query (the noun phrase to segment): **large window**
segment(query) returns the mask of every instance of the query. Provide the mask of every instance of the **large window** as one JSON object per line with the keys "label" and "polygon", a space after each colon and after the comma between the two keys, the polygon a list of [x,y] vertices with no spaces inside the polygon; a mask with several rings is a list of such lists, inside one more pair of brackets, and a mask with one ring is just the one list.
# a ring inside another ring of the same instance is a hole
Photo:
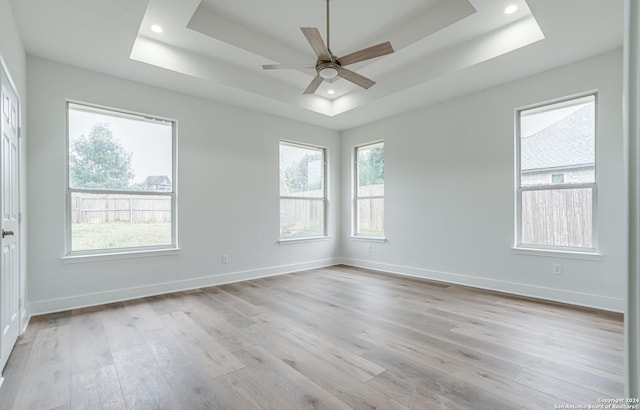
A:
{"label": "large window", "polygon": [[521,110],[517,114],[518,135],[517,166],[517,246],[525,247],[588,251],[596,248],[594,228],[596,217],[596,197],[595,113],[596,101],[595,94]]}
{"label": "large window", "polygon": [[121,251],[168,248],[176,247],[175,212],[176,207],[175,186],[175,124],[171,121],[70,102],[67,106],[68,136],[67,221],[67,254],[111,253]]}
{"label": "large window", "polygon": [[282,141],[279,148],[280,156],[280,237],[287,238],[321,236],[326,235],[325,229],[326,211],[326,172],[325,149],[321,148],[287,142]]}
{"label": "large window", "polygon": [[372,144],[356,147],[355,152],[355,192],[354,207],[355,235],[370,236],[384,236],[384,142],[379,142]]}

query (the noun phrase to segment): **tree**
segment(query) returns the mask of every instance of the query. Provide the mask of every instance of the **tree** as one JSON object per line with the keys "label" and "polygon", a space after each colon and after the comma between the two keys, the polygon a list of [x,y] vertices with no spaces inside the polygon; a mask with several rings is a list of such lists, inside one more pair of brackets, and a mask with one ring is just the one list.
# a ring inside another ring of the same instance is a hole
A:
{"label": "tree", "polygon": [[131,162],[133,154],[126,151],[122,146],[113,136],[108,124],[104,123],[96,123],[88,136],[82,135],[72,143],[69,155],[71,186],[77,188],[125,189],[129,187],[129,183],[134,176],[131,166]]}
{"label": "tree", "polygon": [[[284,171],[284,181],[286,185],[292,193],[297,192],[302,192],[321,189],[322,188],[321,171],[321,166],[320,162],[321,158],[320,154],[314,153],[316,154],[307,154],[298,162],[290,164]],[[312,175],[308,175],[311,167]],[[314,170],[317,175],[314,175]]]}
{"label": "tree", "polygon": [[384,148],[381,146],[377,146],[366,150],[359,151],[358,160],[358,170],[359,186],[363,186],[383,184],[384,182]]}

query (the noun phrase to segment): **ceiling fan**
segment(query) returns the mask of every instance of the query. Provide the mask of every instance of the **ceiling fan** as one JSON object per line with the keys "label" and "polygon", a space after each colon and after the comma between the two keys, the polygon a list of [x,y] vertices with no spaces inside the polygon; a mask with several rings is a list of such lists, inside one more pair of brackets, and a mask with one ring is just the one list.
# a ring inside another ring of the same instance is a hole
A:
{"label": "ceiling fan", "polygon": [[344,67],[345,66],[385,55],[393,53],[394,51],[390,42],[381,43],[346,55],[338,58],[331,52],[330,45],[330,23],[329,0],[326,0],[326,23],[327,27],[326,46],[318,29],[311,27],[300,27],[303,33],[317,57],[316,64],[285,64],[265,65],[261,66],[266,70],[275,69],[296,69],[315,68],[317,74],[305,90],[303,94],[313,94],[324,80],[332,80],[339,77],[351,82],[365,89],[369,88],[375,84],[374,81]]}

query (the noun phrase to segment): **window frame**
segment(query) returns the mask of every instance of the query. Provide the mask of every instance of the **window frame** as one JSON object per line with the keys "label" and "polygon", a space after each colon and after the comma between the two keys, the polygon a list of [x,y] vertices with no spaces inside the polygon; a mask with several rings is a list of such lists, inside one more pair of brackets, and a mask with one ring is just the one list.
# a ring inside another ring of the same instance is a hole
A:
{"label": "window frame", "polygon": [[[599,255],[598,212],[598,151],[597,147],[598,135],[598,90],[592,90],[567,96],[530,105],[515,109],[515,228],[514,249],[518,250],[573,254]],[[577,100],[593,97],[594,111],[594,179],[592,183],[569,183],[525,186],[521,186],[521,112],[558,104],[566,103]],[[551,245],[523,243],[522,238],[523,231],[522,226],[522,201],[523,193],[529,191],[560,190],[573,190],[576,189],[591,189],[591,204],[592,208],[591,223],[591,247],[578,247]]]}
{"label": "window frame", "polygon": [[[138,254],[155,255],[162,251],[178,251],[177,216],[177,135],[178,124],[177,120],[155,115],[146,114],[128,110],[75,100],[67,99],[65,103],[65,250],[63,259],[69,259],[78,258],[85,259],[89,258],[99,260],[103,257],[134,255]],[[70,182],[70,157],[69,112],[71,104],[108,112],[116,116],[135,118],[136,120],[157,121],[172,123],[172,153],[171,157],[172,165],[172,191],[141,191],[133,190],[72,188]],[[108,248],[85,250],[72,250],[72,197],[74,193],[80,193],[114,195],[157,196],[166,196],[171,198],[171,244],[146,246],[137,246],[118,248]]]}
{"label": "window frame", "polygon": [[[368,239],[386,241],[386,232],[385,228],[381,234],[362,233],[358,232],[358,201],[364,199],[371,199],[369,200],[381,199],[384,201],[386,195],[378,196],[359,196],[358,191],[358,181],[359,177],[358,170],[358,150],[379,144],[383,144],[383,150],[385,146],[385,141],[382,139],[354,146],[352,150],[352,198],[352,224],[351,228],[352,232],[352,237],[360,239]],[[383,227],[385,216],[383,212]],[[386,184],[386,174],[385,176],[385,186]]]}
{"label": "window frame", "polygon": [[[279,204],[278,209],[279,213],[278,224],[278,243],[283,244],[293,242],[302,242],[320,240],[328,238],[328,208],[329,204],[328,195],[328,187],[329,183],[328,178],[328,150],[326,147],[284,139],[280,139],[278,143],[278,176],[280,179],[282,171],[280,168],[280,149],[282,145],[286,145],[298,148],[320,151],[322,154],[323,173],[322,171],[323,184],[322,197],[318,197],[282,196],[280,190],[278,185]],[[281,235],[280,217],[281,213],[281,204],[283,199],[288,200],[297,200],[322,201],[323,207],[323,215],[322,219],[323,225],[322,233],[318,234],[312,234],[285,236]]]}

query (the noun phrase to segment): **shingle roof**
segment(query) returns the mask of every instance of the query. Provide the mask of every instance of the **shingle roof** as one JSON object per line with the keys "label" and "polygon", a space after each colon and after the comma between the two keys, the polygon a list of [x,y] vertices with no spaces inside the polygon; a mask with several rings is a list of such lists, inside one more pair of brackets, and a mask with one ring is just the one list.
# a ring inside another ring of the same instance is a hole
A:
{"label": "shingle roof", "polygon": [[594,164],[595,153],[594,112],[593,105],[587,105],[582,108],[536,133],[521,139],[521,170],[526,171],[563,167],[574,167]]}
{"label": "shingle roof", "polygon": [[170,186],[171,182],[168,176],[149,176],[146,178],[146,182],[147,186],[154,186],[165,185]]}

